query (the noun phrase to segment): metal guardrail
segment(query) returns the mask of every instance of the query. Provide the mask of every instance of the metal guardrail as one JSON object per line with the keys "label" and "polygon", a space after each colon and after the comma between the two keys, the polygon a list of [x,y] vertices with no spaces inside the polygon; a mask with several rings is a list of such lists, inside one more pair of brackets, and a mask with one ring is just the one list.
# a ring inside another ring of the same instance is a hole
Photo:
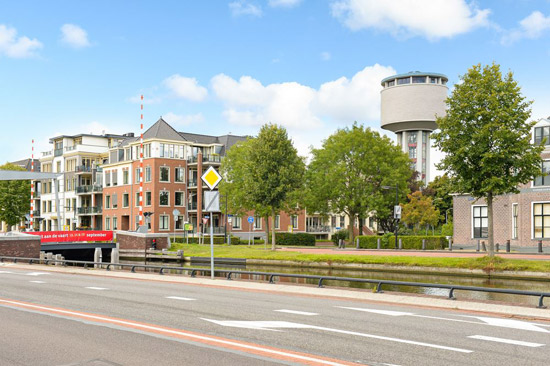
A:
{"label": "metal guardrail", "polygon": [[[313,279],[318,280],[318,287],[324,287],[323,282],[328,280],[375,284],[375,293],[383,293],[382,287],[385,285],[393,285],[445,289],[449,290],[448,299],[455,300],[455,290],[505,294],[539,297],[538,308],[547,308],[544,305],[544,298],[550,297],[550,292],[545,292],[529,291],[510,289],[502,289],[468,286],[441,284],[386,280],[369,279],[342,277],[309,275],[250,271],[214,269],[214,273],[224,274],[227,280],[232,280],[232,274],[259,275],[267,276],[269,283],[275,283],[274,277]],[[210,273],[212,269],[206,268],[196,268],[152,265],[141,264],[111,263],[84,261],[29,258],[0,256],[0,264],[9,259],[15,263],[24,261],[30,264],[37,263],[52,264],[61,263],[63,267],[68,264],[79,265],[83,265],[84,268],[93,267],[105,268],[109,272],[111,267],[118,268],[130,268],[131,272],[135,273],[136,268],[150,269],[159,270],[159,275],[164,275],[165,271],[173,270],[183,272],[190,272],[190,277],[196,277],[197,272],[206,273]]]}

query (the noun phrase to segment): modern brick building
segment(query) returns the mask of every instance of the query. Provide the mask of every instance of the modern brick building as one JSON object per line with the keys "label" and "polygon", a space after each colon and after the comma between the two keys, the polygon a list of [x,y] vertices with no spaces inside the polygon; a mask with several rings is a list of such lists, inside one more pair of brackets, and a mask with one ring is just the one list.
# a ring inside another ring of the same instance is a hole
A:
{"label": "modern brick building", "polygon": [[[520,193],[498,196],[493,200],[494,241],[503,245],[509,239],[512,246],[535,246],[539,240],[546,241],[550,240],[550,176],[545,174],[550,173],[550,118],[539,120],[533,129],[533,142],[539,144],[546,138],[545,149],[542,154],[543,162],[543,175],[520,187]],[[483,240],[487,238],[488,230],[487,206],[484,200],[477,200],[466,194],[453,196],[454,236],[454,242],[458,244],[476,244],[478,240]]]}

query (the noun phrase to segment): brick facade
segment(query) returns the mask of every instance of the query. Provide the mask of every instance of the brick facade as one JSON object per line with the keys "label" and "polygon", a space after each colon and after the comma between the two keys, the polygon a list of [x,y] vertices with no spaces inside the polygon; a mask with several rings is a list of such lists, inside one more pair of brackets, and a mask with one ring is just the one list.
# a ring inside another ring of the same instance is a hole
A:
{"label": "brick facade", "polygon": [[169,241],[168,234],[144,234],[138,233],[117,231],[116,235],[117,239],[117,244],[119,249],[123,250],[132,249],[136,250],[147,248],[151,248],[152,246],[153,239],[156,239],[156,248],[160,250],[169,248]]}
{"label": "brick facade", "polygon": [[33,258],[39,258],[40,254],[41,241],[39,237],[35,236],[31,237],[26,236],[20,237],[12,237],[0,236],[0,256],[16,257]]}

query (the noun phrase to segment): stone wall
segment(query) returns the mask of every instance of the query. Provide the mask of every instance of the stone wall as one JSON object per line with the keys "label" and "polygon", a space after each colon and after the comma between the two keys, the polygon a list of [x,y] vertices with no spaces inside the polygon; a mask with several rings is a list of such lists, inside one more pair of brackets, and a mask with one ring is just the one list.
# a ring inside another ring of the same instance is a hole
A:
{"label": "stone wall", "polygon": [[168,234],[149,233],[147,234],[132,232],[120,231],[116,231],[117,244],[118,248],[122,250],[127,249],[135,249],[133,250],[149,248],[149,250],[152,246],[153,239],[156,239],[157,244],[156,248],[160,250],[163,249],[168,249],[170,246],[169,238]]}
{"label": "stone wall", "polygon": [[40,250],[41,242],[40,237],[31,235],[17,236],[5,236],[1,235],[0,238],[0,256],[17,257],[35,258],[39,258],[40,254]]}

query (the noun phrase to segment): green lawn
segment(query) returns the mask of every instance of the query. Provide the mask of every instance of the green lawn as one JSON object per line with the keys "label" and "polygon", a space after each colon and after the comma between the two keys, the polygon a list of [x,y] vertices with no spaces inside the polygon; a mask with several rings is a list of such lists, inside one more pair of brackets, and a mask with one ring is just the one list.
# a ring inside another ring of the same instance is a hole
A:
{"label": "green lawn", "polygon": [[[289,252],[265,250],[263,245],[248,246],[244,245],[215,245],[214,252],[216,257],[276,260],[303,262],[383,264],[390,266],[410,266],[450,268],[479,269],[489,271],[500,270],[521,271],[550,272],[550,261],[507,259],[500,257],[494,257],[491,261],[490,257],[472,258],[418,257],[408,256],[378,256],[334,254],[305,254],[297,252]],[[183,249],[186,256],[210,257],[210,245],[184,244],[173,244],[171,250]]]}

